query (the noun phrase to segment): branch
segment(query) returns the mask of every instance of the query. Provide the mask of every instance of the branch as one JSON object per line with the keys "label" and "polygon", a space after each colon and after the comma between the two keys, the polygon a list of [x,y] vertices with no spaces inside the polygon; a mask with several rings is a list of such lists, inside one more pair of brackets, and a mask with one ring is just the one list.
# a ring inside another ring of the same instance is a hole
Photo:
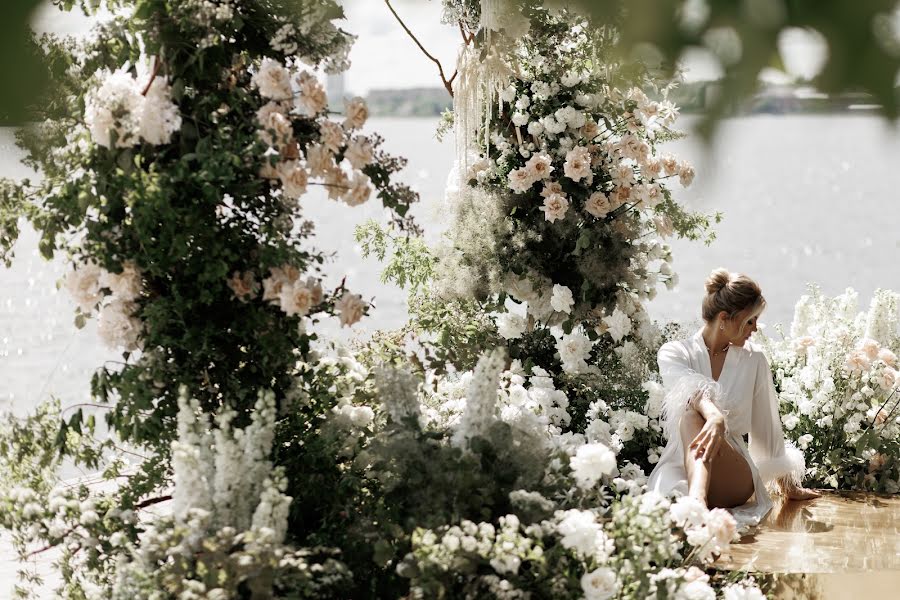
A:
{"label": "branch", "polygon": [[159,58],[155,56],[154,59],[154,63],[150,78],[146,86],[141,93],[142,96],[146,96],[150,89],[159,71],[160,67],[160,63]]}
{"label": "branch", "polygon": [[445,76],[441,63],[432,55],[428,52],[399,16],[391,4],[390,0],[383,0],[397,21],[420,49],[429,59],[437,65],[440,77],[444,85],[451,97],[453,97],[452,83],[453,77],[449,80]]}

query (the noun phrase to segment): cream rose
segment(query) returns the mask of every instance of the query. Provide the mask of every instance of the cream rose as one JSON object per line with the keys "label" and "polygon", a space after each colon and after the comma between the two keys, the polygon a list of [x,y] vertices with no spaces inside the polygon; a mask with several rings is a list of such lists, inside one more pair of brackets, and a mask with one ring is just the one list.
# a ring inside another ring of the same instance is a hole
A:
{"label": "cream rose", "polygon": [[358,129],[363,127],[369,116],[369,112],[366,104],[363,98],[356,97],[348,101],[345,101],[345,118],[343,125],[345,129]]}
{"label": "cream rose", "polygon": [[564,168],[565,175],[574,181],[579,181],[585,178],[589,179],[592,175],[590,154],[587,148],[583,146],[579,146],[567,152]]}
{"label": "cream rose", "polygon": [[369,164],[373,162],[374,158],[373,148],[371,142],[365,137],[357,136],[348,145],[347,149],[343,155],[355,169],[362,169]]}
{"label": "cream rose", "polygon": [[315,304],[314,290],[310,289],[305,282],[298,279],[293,284],[283,286],[279,295],[279,301],[281,309],[289,316],[306,316]]}
{"label": "cream rose", "polygon": [[339,314],[339,318],[342,326],[350,326],[359,321],[364,314],[367,305],[362,300],[361,295],[345,292],[341,298],[335,302],[335,309]]}
{"label": "cream rose", "polygon": [[320,125],[320,143],[332,152],[337,153],[344,144],[344,133],[342,128],[336,123],[329,120],[325,120]]}
{"label": "cream rose", "polygon": [[531,156],[531,158],[526,163],[525,168],[535,181],[546,179],[553,170],[552,161],[551,157],[545,153],[538,153]]}
{"label": "cream rose", "polygon": [[274,267],[270,268],[270,277],[263,279],[263,300],[276,304],[280,304],[280,295],[285,286],[290,286],[299,279],[299,271],[294,267],[290,265],[284,265],[281,267]]}
{"label": "cream rose", "polygon": [[295,161],[286,161],[279,164],[277,170],[282,185],[282,189],[285,196],[292,199],[298,199],[307,192],[308,178],[308,172],[300,162]]}
{"label": "cream rose", "polygon": [[370,196],[372,190],[370,177],[358,171],[350,182],[350,188],[343,196],[344,202],[350,206],[357,206],[367,201]]}
{"label": "cream rose", "polygon": [[564,218],[569,205],[568,200],[561,194],[555,193],[548,196],[545,200],[541,209],[544,212],[546,221],[552,222]]}
{"label": "cream rose", "polygon": [[513,191],[519,193],[524,193],[532,186],[535,181],[527,169],[522,168],[511,171],[508,176],[509,188]]}
{"label": "cream rose", "polygon": [[102,270],[96,263],[88,262],[69,272],[64,281],[64,285],[83,314],[90,314],[102,297],[100,281]]}
{"label": "cream rose", "polygon": [[594,217],[601,218],[605,217],[612,209],[609,199],[603,192],[597,191],[590,196],[585,204],[585,210]]}
{"label": "cream rose", "polygon": [[315,76],[307,71],[303,71],[297,75],[296,79],[299,89],[297,101],[298,106],[309,116],[315,116],[322,112],[327,108],[328,102],[326,92]]}
{"label": "cream rose", "polygon": [[319,144],[315,144],[308,147],[306,151],[307,165],[312,176],[317,177],[324,176],[336,168],[334,157],[330,150],[323,145]]}
{"label": "cream rose", "polygon": [[285,100],[292,96],[289,73],[279,61],[267,57],[262,59],[259,69],[252,78],[252,83],[256,86],[263,97],[278,100]]}
{"label": "cream rose", "polygon": [[235,271],[226,283],[238,300],[245,303],[254,298],[258,294],[259,286],[252,271],[243,272]]}

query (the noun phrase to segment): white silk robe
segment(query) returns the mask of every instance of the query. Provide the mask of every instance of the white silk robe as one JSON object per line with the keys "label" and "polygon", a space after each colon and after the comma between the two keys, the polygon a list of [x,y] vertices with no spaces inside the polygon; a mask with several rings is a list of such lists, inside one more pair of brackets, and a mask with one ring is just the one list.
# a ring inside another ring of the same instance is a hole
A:
{"label": "white silk robe", "polygon": [[[700,329],[690,338],[664,344],[658,354],[659,369],[666,392],[663,421],[668,438],[667,446],[649,477],[648,488],[665,495],[675,491],[688,494],[687,474],[684,464],[684,451],[678,426],[682,415],[695,391],[700,388],[707,389],[725,417],[727,442],[747,460],[753,476],[754,492],[748,502],[730,510],[742,531],[759,524],[772,508],[772,502],[765,485],[777,478],[788,476],[799,485],[806,470],[802,453],[784,440],[778,408],[778,400],[768,362],[760,347],[748,341],[743,347],[732,346],[727,352],[718,383],[713,382],[709,355]],[[741,437],[749,433],[749,448]]]}

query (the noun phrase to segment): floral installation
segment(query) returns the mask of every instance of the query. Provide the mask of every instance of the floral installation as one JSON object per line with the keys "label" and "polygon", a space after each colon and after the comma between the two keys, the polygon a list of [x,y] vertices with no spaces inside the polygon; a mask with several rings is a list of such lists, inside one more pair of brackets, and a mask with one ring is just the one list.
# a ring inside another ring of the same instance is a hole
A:
{"label": "floral installation", "polygon": [[807,478],[814,487],[865,490],[893,493],[900,491],[900,465],[897,460],[900,449],[900,367],[897,356],[900,351],[900,294],[887,290],[876,291],[868,311],[859,312],[857,293],[851,289],[831,299],[813,286],[810,293],[798,300],[789,333],[779,328],[781,339],[763,338],[779,394],[785,436],[793,441],[807,455]]}
{"label": "floral installation", "polygon": [[[312,338],[307,327],[330,315],[349,328],[367,314],[370,304],[341,281],[327,283],[322,266],[328,257],[313,245],[314,223],[303,219],[303,201],[313,186],[321,186],[330,198],[354,207],[377,197],[390,212],[393,228],[419,231],[406,212],[417,196],[406,186],[391,180],[406,162],[383,153],[380,136],[362,132],[369,112],[361,98],[328,98],[316,71],[338,72],[345,68],[353,36],[338,27],[343,11],[333,1],[231,0],[148,3],[119,0],[110,3],[111,17],[96,25],[92,35],[80,40],[43,39],[43,51],[56,76],[56,91],[35,108],[37,123],[18,134],[28,164],[43,176],[40,181],[3,182],[4,206],[17,206],[41,234],[40,250],[47,257],[64,252],[73,264],[62,283],[76,304],[76,325],[95,317],[101,341],[122,352],[124,363],[99,367],[92,381],[92,397],[111,406],[106,421],[134,443],[157,443],[165,453],[174,431],[178,385],[188,385],[207,411],[216,409],[226,396],[243,405],[239,412],[252,411],[252,390],[272,386],[280,402],[291,381],[295,348],[305,352]],[[14,239],[4,234],[3,257],[9,260]]]}
{"label": "floral installation", "polygon": [[[455,174],[451,174],[448,195],[457,215],[449,233],[449,242],[438,254],[437,280],[442,296],[507,299],[497,318],[501,335],[512,341],[540,326],[561,326],[564,335],[556,335],[565,372],[585,372],[587,363],[602,364],[612,349],[631,355],[637,345],[653,346],[655,333],[641,301],[654,298],[659,282],[671,287],[677,283],[670,250],[664,239],[674,234],[693,239],[712,238],[709,216],[690,213],[675,201],[668,183],[674,179],[688,187],[694,178],[693,166],[661,151],[661,143],[681,136],[673,127],[679,110],[666,98],[666,90],[638,65],[618,64],[604,54],[616,40],[613,30],[592,27],[589,19],[565,10],[549,10],[537,3],[479,3],[445,1],[446,17],[481,33],[464,49],[454,96],[458,155]],[[598,338],[612,343],[603,351],[590,352]],[[653,101],[643,90],[660,90],[663,99]]]}

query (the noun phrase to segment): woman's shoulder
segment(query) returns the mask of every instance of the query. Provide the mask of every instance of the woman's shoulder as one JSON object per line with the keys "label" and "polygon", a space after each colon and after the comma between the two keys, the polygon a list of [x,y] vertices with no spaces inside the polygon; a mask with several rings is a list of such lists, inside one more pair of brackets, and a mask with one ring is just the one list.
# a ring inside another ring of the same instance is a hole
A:
{"label": "woman's shoulder", "polygon": [[746,358],[752,361],[756,364],[768,366],[768,361],[762,345],[748,340],[739,350],[743,355]]}

